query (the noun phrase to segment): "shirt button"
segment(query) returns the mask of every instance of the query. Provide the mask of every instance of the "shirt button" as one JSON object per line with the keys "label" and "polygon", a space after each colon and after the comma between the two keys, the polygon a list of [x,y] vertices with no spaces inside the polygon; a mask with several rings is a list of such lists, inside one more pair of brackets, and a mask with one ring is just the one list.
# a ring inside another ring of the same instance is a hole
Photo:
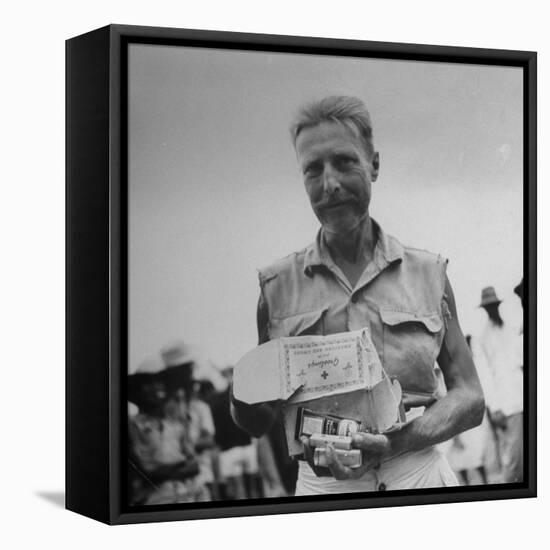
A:
{"label": "shirt button", "polygon": [[351,302],[353,303],[357,303],[357,302],[359,298],[357,294],[353,294],[351,297]]}
{"label": "shirt button", "polygon": [[385,491],[386,489],[387,488],[385,483],[380,483],[378,486],[378,491]]}

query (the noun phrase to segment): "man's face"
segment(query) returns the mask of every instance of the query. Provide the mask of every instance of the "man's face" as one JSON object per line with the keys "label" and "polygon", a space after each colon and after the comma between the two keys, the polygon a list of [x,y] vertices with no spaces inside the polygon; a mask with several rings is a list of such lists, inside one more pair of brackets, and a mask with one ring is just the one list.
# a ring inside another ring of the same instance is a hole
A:
{"label": "man's face", "polygon": [[330,122],[324,122],[319,125],[303,129],[296,140],[296,149],[299,166],[302,172],[306,189],[314,212],[325,229],[333,233],[347,233],[356,228],[367,213],[371,197],[372,182],[377,179],[379,164],[378,153],[368,154],[365,145],[358,132],[342,124]]}

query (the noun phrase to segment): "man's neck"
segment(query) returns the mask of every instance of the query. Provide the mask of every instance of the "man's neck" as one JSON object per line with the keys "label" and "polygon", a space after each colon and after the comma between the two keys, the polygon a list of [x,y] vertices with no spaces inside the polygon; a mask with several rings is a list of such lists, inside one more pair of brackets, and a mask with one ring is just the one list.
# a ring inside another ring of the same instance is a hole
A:
{"label": "man's neck", "polygon": [[374,225],[368,213],[358,226],[348,233],[334,233],[324,232],[324,239],[333,260],[338,264],[342,262],[355,264],[359,263],[366,264],[372,260],[376,243],[377,237]]}
{"label": "man's neck", "polygon": [[332,259],[343,273],[352,288],[356,286],[367,266],[373,259],[377,236],[373,222],[367,215],[357,228],[345,234],[337,234],[325,232],[325,241]]}

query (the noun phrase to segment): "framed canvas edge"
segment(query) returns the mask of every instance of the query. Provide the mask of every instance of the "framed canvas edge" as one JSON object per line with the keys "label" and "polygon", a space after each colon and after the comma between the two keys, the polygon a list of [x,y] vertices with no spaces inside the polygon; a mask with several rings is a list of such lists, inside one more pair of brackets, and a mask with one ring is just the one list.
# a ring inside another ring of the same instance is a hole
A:
{"label": "framed canvas edge", "polygon": [[359,496],[350,494],[334,495],[330,498],[318,497],[286,497],[285,502],[269,503],[264,502],[233,505],[221,505],[205,508],[140,511],[136,512],[124,512],[112,517],[111,524],[117,525],[140,523],[209,519],[215,519],[227,517],[240,517],[338,511],[387,507],[398,507],[416,505],[427,505],[461,503],[511,499],[536,498],[536,491],[526,487],[515,487],[505,486],[499,487],[495,485],[489,490],[466,491],[462,488],[457,488],[456,492],[448,490],[413,490],[388,492],[383,496],[374,493],[368,496]]}
{"label": "framed canvas edge", "polygon": [[67,509],[103,522],[109,522],[109,476],[108,467],[112,456],[109,451],[110,418],[108,412],[110,397],[108,389],[110,368],[107,346],[108,319],[110,315],[108,300],[108,250],[109,193],[108,186],[109,152],[108,133],[109,113],[108,109],[109,29],[105,27],[91,32],[81,39],[67,40],[65,49],[66,69],[66,169],[65,188],[66,290],[65,311],[66,315],[65,404],[65,505]]}
{"label": "framed canvas edge", "polygon": [[527,441],[523,441],[528,459],[526,462],[528,486],[536,493],[537,481],[537,279],[537,117],[538,98],[537,89],[537,56],[535,52],[526,59],[524,70],[524,199],[523,209],[524,221],[524,277],[528,279],[527,292],[527,311],[524,310],[523,326],[527,329],[524,339],[524,358],[527,358],[527,382],[524,386],[524,403],[528,402],[527,413],[524,417],[524,433],[528,434]]}
{"label": "framed canvas edge", "polygon": [[[104,221],[109,225],[109,455],[109,500],[108,523],[117,524],[322,511],[420,504],[428,504],[536,497],[536,199],[536,99],[536,52],[406,44],[300,37],[117,25],[109,25],[109,159],[109,219]],[[337,55],[371,54],[376,57],[521,66],[524,71],[524,199],[524,220],[525,272],[528,277],[528,310],[524,314],[525,326],[529,328],[525,340],[525,352],[530,367],[524,391],[528,406],[525,417],[527,481],[517,486],[482,486],[478,488],[459,488],[398,492],[372,496],[345,495],[301,498],[289,497],[282,501],[240,504],[209,503],[209,507],[179,508],[167,510],[130,511],[123,504],[124,485],[122,459],[125,437],[125,402],[123,397],[126,351],[121,343],[127,343],[124,309],[127,304],[123,280],[126,231],[124,210],[127,198],[122,183],[127,174],[123,153],[126,136],[124,111],[126,90],[122,72],[127,69],[124,49],[128,43],[145,43],[149,41],[168,42],[207,47],[224,47],[294,51],[327,52]]]}

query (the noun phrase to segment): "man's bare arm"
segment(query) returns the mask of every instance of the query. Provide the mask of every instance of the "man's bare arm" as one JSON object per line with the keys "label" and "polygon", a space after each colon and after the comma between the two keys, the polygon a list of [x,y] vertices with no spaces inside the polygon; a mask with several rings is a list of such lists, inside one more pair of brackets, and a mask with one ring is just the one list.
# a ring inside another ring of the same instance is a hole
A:
{"label": "man's bare arm", "polygon": [[353,436],[354,446],[364,451],[364,467],[361,471],[349,469],[342,465],[331,452],[329,458],[329,465],[336,479],[346,479],[360,476],[367,469],[384,459],[409,451],[416,451],[443,442],[468,429],[475,427],[481,423],[485,408],[483,393],[471,355],[458,321],[455,301],[451,286],[447,279],[445,290],[451,318],[447,322],[447,330],[438,359],[448,391],[446,395],[427,408],[422,416],[416,419],[399,431],[385,435],[357,434]]}
{"label": "man's bare arm", "polygon": [[426,409],[424,415],[415,420],[398,434],[390,438],[392,450],[399,451],[417,450],[449,439],[456,435],[481,423],[485,408],[483,394],[477,373],[468,347],[459,324],[454,296],[450,283],[446,280],[445,292],[451,317],[447,320],[447,330],[438,359],[448,391],[445,396]]}
{"label": "man's bare arm", "polygon": [[426,409],[425,413],[394,435],[390,436],[391,454],[417,450],[445,441],[462,432],[481,424],[485,408],[483,394],[477,373],[468,347],[459,324],[454,296],[450,283],[446,279],[445,292],[451,317],[447,320],[447,329],[438,360],[448,390],[445,396]]}

